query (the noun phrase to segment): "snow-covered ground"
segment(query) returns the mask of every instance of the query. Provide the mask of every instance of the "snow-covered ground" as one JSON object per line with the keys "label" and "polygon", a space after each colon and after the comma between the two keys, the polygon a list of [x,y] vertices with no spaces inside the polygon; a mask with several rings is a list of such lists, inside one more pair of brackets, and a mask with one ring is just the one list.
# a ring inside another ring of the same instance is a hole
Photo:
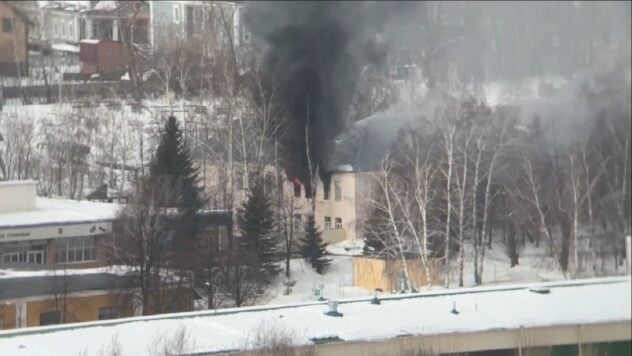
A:
{"label": "snow-covered ground", "polygon": [[327,273],[320,275],[307,263],[301,259],[295,259],[291,260],[291,279],[297,283],[291,288],[291,293],[286,295],[286,287],[284,284],[285,278],[284,274],[278,277],[274,284],[269,290],[267,298],[262,301],[262,304],[282,304],[300,302],[316,301],[319,297],[315,295],[314,291],[322,285],[324,298],[333,299],[365,296],[370,295],[370,291],[363,288],[353,286],[353,274],[352,257],[348,256],[331,256],[332,261],[327,270]]}
{"label": "snow-covered ground", "polygon": [[[267,297],[258,303],[263,304],[278,304],[298,302],[316,301],[318,298],[313,291],[321,285],[324,287],[324,297],[328,299],[368,296],[372,295],[373,291],[353,286],[353,255],[360,255],[362,251],[361,243],[343,242],[328,247],[329,253],[341,253],[330,256],[332,263],[324,275],[317,274],[308,263],[301,259],[292,259],[291,264],[291,279],[297,283],[291,288],[291,294],[285,294],[286,288],[284,275],[280,275],[269,290]],[[504,285],[518,283],[533,283],[566,280],[555,259],[548,254],[543,244],[537,248],[529,243],[519,249],[520,253],[519,264],[511,268],[505,245],[501,242],[495,242],[491,250],[486,250],[485,262],[483,272],[483,286]],[[473,253],[466,253],[464,269],[464,287],[475,287],[474,276]],[[455,261],[451,263],[450,289],[458,288],[458,267]],[[613,263],[611,260],[606,266],[606,275],[626,275],[625,267],[620,268],[619,273],[615,272]],[[420,288],[424,291],[445,289],[443,285]],[[570,279],[567,273],[566,279]],[[584,276],[593,277],[588,274]]]}

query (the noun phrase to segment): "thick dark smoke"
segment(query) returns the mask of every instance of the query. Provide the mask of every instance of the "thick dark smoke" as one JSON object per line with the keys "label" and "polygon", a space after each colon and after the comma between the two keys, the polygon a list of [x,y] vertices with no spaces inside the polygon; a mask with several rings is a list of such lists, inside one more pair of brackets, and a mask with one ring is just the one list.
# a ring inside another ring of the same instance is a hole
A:
{"label": "thick dark smoke", "polygon": [[[278,86],[279,95],[289,114],[288,130],[281,143],[286,153],[286,172],[289,179],[308,183],[311,176],[307,158],[306,139],[309,139],[309,153],[313,173],[317,169],[322,179],[330,168],[334,137],[342,131],[345,126],[347,113],[355,90],[356,81],[361,66],[370,63],[379,65],[385,61],[386,52],[378,39],[395,21],[400,22],[418,6],[415,2],[253,2],[246,5],[244,20],[247,27],[257,39],[265,43],[264,69],[271,82]],[[306,136],[306,123],[309,134]]]}

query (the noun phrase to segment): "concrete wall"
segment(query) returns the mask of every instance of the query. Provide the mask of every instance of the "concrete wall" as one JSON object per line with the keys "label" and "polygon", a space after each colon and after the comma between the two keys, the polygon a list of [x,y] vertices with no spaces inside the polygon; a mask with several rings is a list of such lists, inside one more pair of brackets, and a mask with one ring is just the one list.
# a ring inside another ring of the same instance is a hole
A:
{"label": "concrete wall", "polygon": [[0,214],[27,211],[31,211],[36,209],[36,188],[37,182],[33,181],[6,181],[4,182],[0,182]]}
{"label": "concrete wall", "polygon": [[[98,316],[99,308],[110,307],[120,307],[119,299],[116,294],[105,294],[100,295],[81,297],[66,297],[66,309],[65,322],[85,322],[98,320]],[[63,310],[64,300],[64,296],[59,294],[57,302],[52,295],[50,299],[38,301],[27,302],[27,308],[26,327],[40,326],[39,319],[41,313],[50,312],[58,310]],[[131,316],[131,313],[120,310],[122,316]]]}
{"label": "concrete wall", "polygon": [[[632,331],[631,324],[627,321],[600,324],[568,325],[546,327],[491,330],[469,333],[459,333],[436,335],[404,335],[394,338],[345,342],[339,342],[285,350],[287,355],[336,356],[363,356],[459,354],[473,352],[479,352],[483,355],[552,355],[550,346],[559,345],[578,345],[583,351],[589,349],[591,344],[624,341],[629,342]],[[232,355],[262,355],[260,353],[250,351],[230,353]],[[573,354],[564,352],[559,354]],[[583,355],[591,355],[587,352]]]}
{"label": "concrete wall", "polygon": [[[120,317],[132,316],[133,312],[128,303],[123,297],[112,291],[104,291],[101,293],[92,293],[88,295],[75,294],[67,296],[65,301],[66,305],[65,323],[94,321],[98,320],[99,308],[112,307],[119,307]],[[2,319],[2,326],[0,329],[13,329],[17,327],[16,323],[17,317],[17,305],[22,303],[27,306],[23,309],[27,314],[19,316],[25,321],[25,327],[29,327],[40,326],[40,314],[46,312],[61,311],[64,307],[64,295],[58,295],[56,300],[54,295],[42,297],[27,298],[18,303],[12,301],[0,302],[0,316]]]}

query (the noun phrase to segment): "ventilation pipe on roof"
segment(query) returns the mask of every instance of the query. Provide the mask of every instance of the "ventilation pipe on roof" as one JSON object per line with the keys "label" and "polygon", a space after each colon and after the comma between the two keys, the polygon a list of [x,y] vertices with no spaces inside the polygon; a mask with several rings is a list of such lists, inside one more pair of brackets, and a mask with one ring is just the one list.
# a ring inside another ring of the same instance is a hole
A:
{"label": "ventilation pipe on roof", "polygon": [[343,315],[344,314],[337,312],[338,302],[333,300],[329,300],[328,303],[328,305],[329,311],[325,313],[325,315],[337,317],[342,317]]}
{"label": "ventilation pipe on roof", "polygon": [[376,305],[380,305],[381,303],[377,296],[377,290],[375,290],[373,294],[373,297],[371,301],[371,304]]}
{"label": "ventilation pipe on roof", "polygon": [[451,311],[452,314],[457,315],[459,314],[458,310],[456,308],[456,302],[453,302],[453,309]]}

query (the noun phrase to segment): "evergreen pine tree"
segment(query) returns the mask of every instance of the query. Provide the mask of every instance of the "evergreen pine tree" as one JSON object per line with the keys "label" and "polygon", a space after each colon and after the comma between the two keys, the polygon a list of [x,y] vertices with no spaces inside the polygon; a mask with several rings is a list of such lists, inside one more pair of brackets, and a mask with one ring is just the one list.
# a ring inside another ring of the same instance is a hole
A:
{"label": "evergreen pine tree", "polygon": [[178,268],[190,270],[195,267],[195,258],[199,244],[196,238],[198,234],[203,229],[205,221],[198,211],[206,204],[202,189],[198,186],[199,180],[199,170],[194,164],[184,140],[176,118],[171,116],[166,123],[155,154],[150,164],[148,182],[153,186],[151,190],[157,206],[176,209],[175,213],[169,215],[171,223],[170,230],[172,260]]}
{"label": "evergreen pine tree", "polygon": [[199,172],[192,160],[188,149],[183,139],[176,117],[170,116],[167,121],[154,157],[150,165],[150,178],[153,183],[158,185],[158,205],[164,207],[173,207],[196,210],[200,209],[205,203],[202,190],[198,185],[199,181]]}
{"label": "evergreen pine tree", "polygon": [[275,258],[279,251],[278,236],[274,234],[274,213],[270,197],[266,193],[263,179],[257,179],[249,193],[247,198],[239,212],[238,221],[241,233],[240,244],[240,253],[248,266],[257,268],[266,274],[266,278],[269,282],[269,277],[275,275],[280,271],[279,267],[275,264]]}
{"label": "evergreen pine tree", "polygon": [[310,262],[310,263],[317,273],[322,274],[327,266],[330,264],[331,260],[324,257],[327,253],[326,249],[327,243],[323,242],[321,232],[317,229],[313,215],[309,215],[305,227],[305,236],[300,240],[301,247],[301,251],[303,258]]}

